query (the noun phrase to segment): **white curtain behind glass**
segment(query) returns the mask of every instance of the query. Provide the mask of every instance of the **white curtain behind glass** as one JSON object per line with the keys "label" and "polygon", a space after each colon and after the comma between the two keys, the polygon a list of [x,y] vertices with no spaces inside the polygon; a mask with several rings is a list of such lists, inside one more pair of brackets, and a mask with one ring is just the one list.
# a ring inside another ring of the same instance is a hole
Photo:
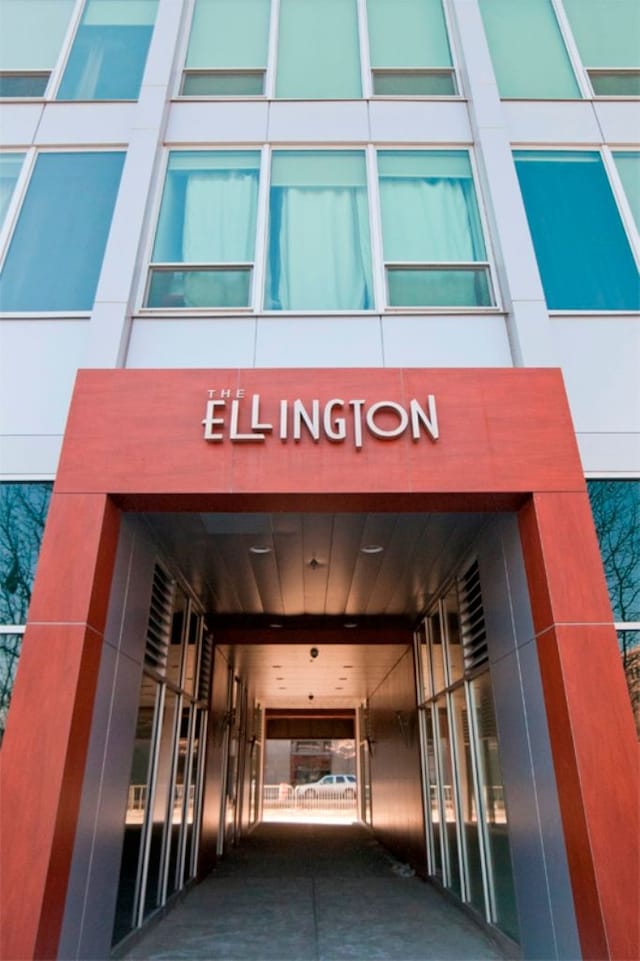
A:
{"label": "white curtain behind glass", "polygon": [[[253,262],[255,239],[255,216],[258,187],[257,171],[222,170],[190,174],[185,192],[182,250],[182,262],[196,264],[233,264]],[[206,292],[212,280],[205,274],[186,274],[185,279],[185,301],[197,305],[209,301]],[[221,284],[224,279],[218,276],[215,283]]]}
{"label": "white curtain behind glass", "polygon": [[415,262],[422,263],[455,262],[471,262],[484,259],[484,246],[474,198],[468,195],[473,186],[470,180],[445,178],[403,179],[383,178],[380,187],[383,228],[384,257],[387,262]]}
{"label": "white curtain behind glass", "polygon": [[366,191],[360,187],[288,187],[272,189],[269,255],[266,308],[278,310],[349,310],[368,309],[372,307],[371,276],[371,260]]}

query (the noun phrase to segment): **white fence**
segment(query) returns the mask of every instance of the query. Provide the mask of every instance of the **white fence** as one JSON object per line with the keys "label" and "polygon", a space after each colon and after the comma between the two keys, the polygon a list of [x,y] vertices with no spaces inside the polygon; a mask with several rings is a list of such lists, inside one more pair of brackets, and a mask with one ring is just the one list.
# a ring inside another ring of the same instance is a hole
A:
{"label": "white fence", "polygon": [[284,783],[280,784],[263,785],[263,810],[268,811],[288,810],[305,811],[321,810],[326,811],[354,811],[357,806],[357,793],[355,787],[339,787],[319,790],[312,786],[301,785],[296,788],[289,784]]}

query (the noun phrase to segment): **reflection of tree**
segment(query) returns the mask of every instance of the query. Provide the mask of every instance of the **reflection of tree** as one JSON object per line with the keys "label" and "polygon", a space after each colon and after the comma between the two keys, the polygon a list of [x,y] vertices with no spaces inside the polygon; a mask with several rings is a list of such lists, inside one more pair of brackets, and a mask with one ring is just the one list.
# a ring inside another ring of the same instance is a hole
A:
{"label": "reflection of tree", "polygon": [[25,624],[34,576],[51,492],[51,483],[8,483],[0,485],[0,624]]}
{"label": "reflection of tree", "polygon": [[[640,621],[640,480],[607,481],[588,481],[588,489],[615,621],[625,623]],[[619,631],[619,642],[633,708],[640,733],[640,648],[640,632],[632,630]]]}
{"label": "reflection of tree", "polygon": [[4,731],[17,663],[21,648],[22,634],[0,634],[0,743]]}

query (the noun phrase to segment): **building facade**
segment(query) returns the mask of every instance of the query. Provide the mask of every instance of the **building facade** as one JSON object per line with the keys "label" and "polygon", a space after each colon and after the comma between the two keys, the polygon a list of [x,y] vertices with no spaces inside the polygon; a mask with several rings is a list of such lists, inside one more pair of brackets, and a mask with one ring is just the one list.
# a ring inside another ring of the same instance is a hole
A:
{"label": "building facade", "polygon": [[282,739],[356,738],[361,815],[378,837],[523,958],[637,958],[637,742],[640,678],[640,8],[629,0],[0,0],[0,635],[5,891],[5,957],[105,958],[208,871],[260,816],[262,746],[280,711]]}

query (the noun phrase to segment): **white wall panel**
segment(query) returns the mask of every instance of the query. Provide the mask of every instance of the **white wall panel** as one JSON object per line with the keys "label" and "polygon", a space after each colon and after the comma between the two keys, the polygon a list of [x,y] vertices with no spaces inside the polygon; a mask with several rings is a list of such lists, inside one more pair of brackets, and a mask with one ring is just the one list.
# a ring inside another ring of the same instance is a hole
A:
{"label": "white wall panel", "polygon": [[513,366],[504,316],[498,315],[467,316],[452,315],[448,316],[387,316],[382,319],[382,330],[385,367],[413,367],[417,366],[438,367],[498,367]]}
{"label": "white wall panel", "polygon": [[278,142],[316,142],[325,140],[336,143],[365,142],[369,139],[367,109],[365,101],[325,102],[283,101],[272,101],[269,110],[268,140]]}
{"label": "white wall panel", "polygon": [[254,360],[256,319],[244,317],[196,319],[192,318],[166,320],[152,318],[138,319],[133,321],[125,366],[132,368],[200,368],[204,366],[219,367],[253,367]]}
{"label": "white wall panel", "polygon": [[79,103],[53,102],[46,105],[34,139],[36,144],[45,146],[56,145],[62,146],[81,144],[85,146],[93,145],[126,144],[128,140],[130,131],[136,117],[137,107],[136,103]]}
{"label": "white wall panel", "polygon": [[184,102],[172,104],[168,122],[166,138],[169,143],[204,144],[233,143],[260,143],[266,140],[268,112],[267,102],[243,102]]}
{"label": "white wall panel", "polygon": [[3,103],[1,108],[0,137],[0,144],[7,147],[20,146],[28,146],[33,142],[43,110],[42,105],[33,103],[27,104],[21,104]]}
{"label": "white wall panel", "polygon": [[77,367],[81,365],[88,331],[88,322],[80,320],[19,320],[13,321],[5,320],[0,323],[0,434],[19,435],[61,435],[64,431],[69,403]]}
{"label": "white wall panel", "polygon": [[369,108],[371,138],[374,142],[411,143],[426,143],[430,145],[442,143],[471,143],[472,137],[466,103],[462,101],[445,101],[396,102],[395,101],[370,101]]}
{"label": "white wall panel", "polygon": [[382,342],[379,315],[372,315],[367,317],[333,317],[321,316],[261,318],[258,322],[255,362],[256,367],[377,367],[383,364]]}
{"label": "white wall panel", "polygon": [[569,144],[584,145],[600,144],[602,137],[596,115],[591,102],[585,101],[513,101],[504,103],[509,135],[512,143],[525,144],[565,145]]}
{"label": "white wall panel", "polygon": [[594,103],[594,109],[605,141],[615,145],[637,145],[640,140],[640,102],[636,101],[625,102],[621,101],[602,101]]}

